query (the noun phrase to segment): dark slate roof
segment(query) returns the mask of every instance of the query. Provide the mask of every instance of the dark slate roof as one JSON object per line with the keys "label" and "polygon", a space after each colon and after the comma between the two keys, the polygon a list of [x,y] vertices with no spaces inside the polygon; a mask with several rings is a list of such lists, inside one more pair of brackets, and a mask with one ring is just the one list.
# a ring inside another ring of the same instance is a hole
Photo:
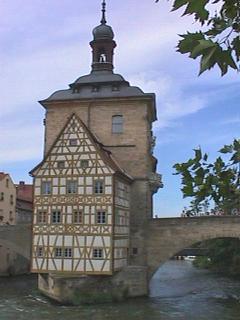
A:
{"label": "dark slate roof", "polygon": [[109,26],[105,24],[101,24],[93,29],[93,34],[94,40],[110,39],[111,41],[114,38],[114,34],[112,29],[111,26]]}
{"label": "dark slate roof", "polygon": [[[153,99],[155,99],[155,94],[145,94],[140,88],[130,85],[121,75],[112,73],[111,71],[95,71],[89,74],[79,77],[74,83],[70,84],[69,89],[56,91],[50,97],[45,100],[40,102],[48,101],[69,100],[87,99],[98,98],[130,97],[143,96],[152,96]],[[98,88],[98,91],[93,91],[94,86]],[[116,88],[113,87],[117,87],[117,91]]]}

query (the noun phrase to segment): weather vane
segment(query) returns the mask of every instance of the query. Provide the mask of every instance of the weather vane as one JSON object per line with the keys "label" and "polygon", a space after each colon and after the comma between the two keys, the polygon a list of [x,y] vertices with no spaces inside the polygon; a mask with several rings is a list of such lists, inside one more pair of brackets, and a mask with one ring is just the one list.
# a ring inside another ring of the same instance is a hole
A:
{"label": "weather vane", "polygon": [[106,9],[106,4],[105,0],[103,0],[102,5],[102,15],[101,24],[106,24],[107,20],[106,22],[106,15],[105,17]]}

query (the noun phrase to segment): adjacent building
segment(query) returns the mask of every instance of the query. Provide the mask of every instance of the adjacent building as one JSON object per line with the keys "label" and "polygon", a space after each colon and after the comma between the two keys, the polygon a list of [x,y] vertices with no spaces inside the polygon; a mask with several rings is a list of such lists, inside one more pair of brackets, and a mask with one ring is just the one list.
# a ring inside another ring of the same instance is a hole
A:
{"label": "adjacent building", "polygon": [[16,203],[16,189],[14,184],[9,174],[2,172],[0,172],[0,225],[14,225],[16,222],[16,209],[15,211]]}
{"label": "adjacent building", "polygon": [[16,185],[16,224],[30,224],[32,223],[33,213],[33,185],[31,184],[27,184],[23,181],[20,181],[18,185]]}

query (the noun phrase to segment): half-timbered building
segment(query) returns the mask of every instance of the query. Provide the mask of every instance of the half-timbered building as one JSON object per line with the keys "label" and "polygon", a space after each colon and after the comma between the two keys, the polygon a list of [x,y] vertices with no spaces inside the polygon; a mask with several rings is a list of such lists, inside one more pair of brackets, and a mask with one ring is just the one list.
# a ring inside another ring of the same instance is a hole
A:
{"label": "half-timbered building", "polygon": [[105,150],[96,138],[79,118],[74,113],[67,122],[43,161],[31,172],[34,177],[34,214],[32,264],[32,271],[40,273],[51,272],[65,272],[91,274],[112,274],[112,272],[120,269],[127,264],[129,241],[129,232],[130,186],[132,179],[118,165],[109,151]]}

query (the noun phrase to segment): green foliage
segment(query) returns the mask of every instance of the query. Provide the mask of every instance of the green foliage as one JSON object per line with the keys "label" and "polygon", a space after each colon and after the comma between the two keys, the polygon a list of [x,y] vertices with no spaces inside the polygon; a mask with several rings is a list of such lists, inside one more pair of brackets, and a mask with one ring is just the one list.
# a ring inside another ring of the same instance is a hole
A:
{"label": "green foliage", "polygon": [[222,210],[226,214],[230,214],[234,209],[238,209],[240,213],[240,140],[235,139],[231,145],[225,145],[219,152],[231,158],[225,162],[220,155],[213,163],[208,163],[208,154],[203,154],[200,148],[195,150],[194,149],[195,156],[184,163],[178,163],[173,166],[176,171],[174,174],[182,176],[182,189],[183,197],[192,197],[191,208],[191,212],[199,212],[202,206],[209,206],[209,202],[211,201],[215,202],[215,206]]}
{"label": "green foliage", "polygon": [[202,242],[201,245],[203,247],[208,248],[207,257],[197,257],[193,264],[197,267],[202,268],[206,268],[214,271],[233,275],[234,276],[240,276],[240,240],[236,238],[218,238],[220,239],[209,240]]}
{"label": "green foliage", "polygon": [[195,59],[199,57],[201,59],[200,64],[200,70],[199,75],[212,68],[216,65],[220,68],[222,77],[228,72],[228,68],[240,71],[240,0],[175,0],[173,3],[172,11],[178,10],[184,7],[185,9],[182,15],[193,15],[195,21],[200,23],[202,31],[192,33],[188,32],[181,36],[182,40],[180,40],[177,47],[179,52],[183,54],[189,53],[189,57]]}

